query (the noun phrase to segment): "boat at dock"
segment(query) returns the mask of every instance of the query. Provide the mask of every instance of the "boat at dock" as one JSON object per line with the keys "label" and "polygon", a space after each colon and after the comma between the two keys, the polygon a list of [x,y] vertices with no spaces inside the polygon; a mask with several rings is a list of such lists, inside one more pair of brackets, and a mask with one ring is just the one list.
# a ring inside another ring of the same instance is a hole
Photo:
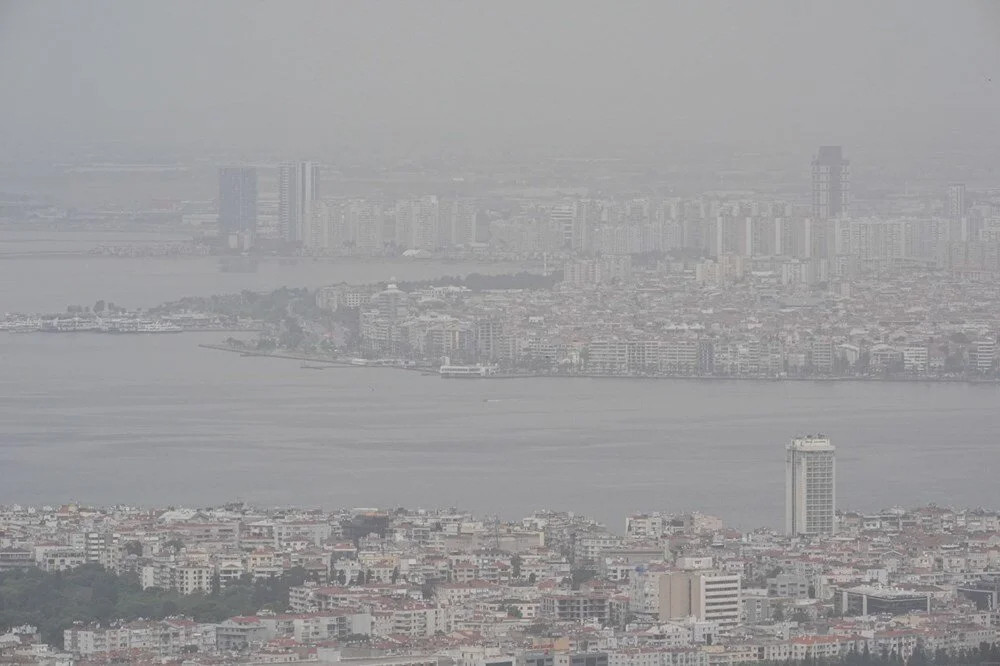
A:
{"label": "boat at dock", "polygon": [[440,377],[445,378],[466,378],[475,379],[492,377],[497,374],[497,366],[489,365],[442,365],[439,370]]}
{"label": "boat at dock", "polygon": [[169,333],[179,333],[183,331],[182,327],[176,325],[165,321],[127,318],[119,318],[121,319],[107,320],[102,322],[100,326],[100,330],[107,333],[126,334],[146,334]]}
{"label": "boat at dock", "polygon": [[69,317],[67,318],[58,318],[42,321],[39,330],[43,332],[57,332],[61,333],[76,332],[89,332],[101,330],[99,322],[95,319],[76,317]]}

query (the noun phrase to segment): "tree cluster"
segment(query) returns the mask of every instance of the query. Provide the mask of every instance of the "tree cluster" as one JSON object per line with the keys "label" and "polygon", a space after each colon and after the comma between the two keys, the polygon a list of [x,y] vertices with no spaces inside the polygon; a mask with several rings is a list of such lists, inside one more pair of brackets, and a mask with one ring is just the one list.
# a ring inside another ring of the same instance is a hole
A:
{"label": "tree cluster", "polygon": [[221,588],[217,579],[210,594],[182,595],[175,591],[156,588],[142,589],[135,575],[116,575],[93,563],[65,572],[47,572],[36,569],[0,571],[0,633],[13,626],[30,624],[38,627],[43,641],[59,647],[63,646],[63,631],[77,622],[98,622],[104,625],[114,622],[141,619],[157,620],[180,615],[202,622],[217,622],[236,615],[252,614],[264,608],[280,612],[287,610],[289,588],[304,582],[305,572],[299,568],[290,570],[280,577],[255,582],[248,577]]}

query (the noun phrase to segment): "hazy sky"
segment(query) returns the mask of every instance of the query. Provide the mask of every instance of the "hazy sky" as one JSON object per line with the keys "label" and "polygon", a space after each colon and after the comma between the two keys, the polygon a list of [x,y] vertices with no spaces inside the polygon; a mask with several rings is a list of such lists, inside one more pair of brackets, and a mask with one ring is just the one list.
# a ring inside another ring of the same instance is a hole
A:
{"label": "hazy sky", "polygon": [[201,145],[295,153],[326,150],[347,143],[406,141],[565,146],[683,140],[708,141],[752,140],[784,146],[800,141],[856,144],[869,140],[918,140],[955,134],[965,140],[994,139],[1000,126],[1000,3],[947,1],[835,2],[515,2],[335,2],[222,0],[104,1],[0,0],[0,140],[19,146],[122,140],[148,145]]}

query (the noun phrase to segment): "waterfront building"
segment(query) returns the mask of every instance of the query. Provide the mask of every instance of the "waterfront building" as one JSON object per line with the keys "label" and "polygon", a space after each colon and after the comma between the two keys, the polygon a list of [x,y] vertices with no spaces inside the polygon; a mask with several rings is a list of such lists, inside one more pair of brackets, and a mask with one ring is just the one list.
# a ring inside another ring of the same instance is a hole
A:
{"label": "waterfront building", "polygon": [[821,435],[795,438],[786,446],[786,533],[792,536],[803,534],[809,535],[820,534],[828,535],[835,533],[835,448],[829,438]]}
{"label": "waterfront building", "polygon": [[475,242],[476,238],[477,212],[476,201],[471,199],[458,199],[453,201],[439,202],[438,247],[468,246]]}
{"label": "waterfront building", "polygon": [[370,254],[382,249],[384,240],[384,215],[381,203],[376,201],[360,199],[353,200],[347,205],[345,214],[346,230],[343,239],[361,253]]}
{"label": "waterfront building", "polygon": [[440,205],[437,195],[426,195],[418,198],[398,201],[395,208],[395,241],[398,246],[415,250],[433,251],[437,248],[438,230],[440,219]]}
{"label": "waterfront building", "polygon": [[990,372],[993,368],[996,355],[996,341],[991,339],[983,339],[972,342],[970,353],[970,367],[975,371],[979,373],[985,373]]}
{"label": "waterfront building", "polygon": [[227,237],[231,234],[255,232],[257,227],[257,176],[256,169],[252,167],[221,167],[219,171],[219,192],[218,225],[220,236]]}
{"label": "waterfront building", "polygon": [[313,206],[319,199],[319,166],[311,161],[283,163],[279,168],[278,180],[279,198],[279,224],[286,241],[309,246],[313,239],[312,228],[315,221]]}

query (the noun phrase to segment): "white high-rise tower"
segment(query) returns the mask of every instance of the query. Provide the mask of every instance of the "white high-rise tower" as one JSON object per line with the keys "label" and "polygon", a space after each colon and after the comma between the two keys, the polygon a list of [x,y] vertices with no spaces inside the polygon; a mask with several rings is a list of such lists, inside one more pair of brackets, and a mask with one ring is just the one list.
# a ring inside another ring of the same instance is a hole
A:
{"label": "white high-rise tower", "polygon": [[835,530],[836,481],[835,462],[835,448],[828,437],[820,435],[793,438],[786,448],[786,533],[790,535],[809,534],[833,534]]}
{"label": "white high-rise tower", "polygon": [[284,163],[279,168],[279,223],[287,241],[309,245],[313,235],[311,231],[314,221],[313,203],[319,201],[319,166],[311,162],[299,162],[295,163]]}

